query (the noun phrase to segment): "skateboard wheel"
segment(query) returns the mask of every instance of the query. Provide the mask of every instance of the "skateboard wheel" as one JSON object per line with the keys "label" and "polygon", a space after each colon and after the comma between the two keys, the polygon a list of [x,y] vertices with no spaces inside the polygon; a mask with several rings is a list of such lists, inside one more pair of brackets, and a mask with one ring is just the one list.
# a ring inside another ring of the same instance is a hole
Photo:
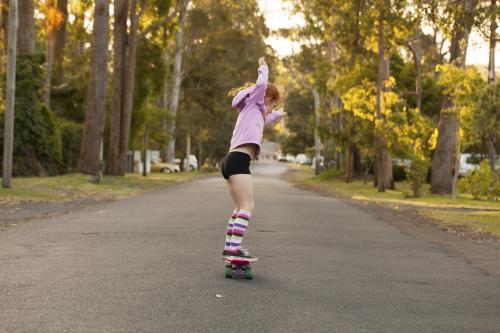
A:
{"label": "skateboard wheel", "polygon": [[233,273],[233,269],[230,267],[231,268],[226,267],[224,271],[225,277],[228,278],[232,278]]}
{"label": "skateboard wheel", "polygon": [[246,269],[245,272],[245,279],[251,279],[253,278],[251,269]]}

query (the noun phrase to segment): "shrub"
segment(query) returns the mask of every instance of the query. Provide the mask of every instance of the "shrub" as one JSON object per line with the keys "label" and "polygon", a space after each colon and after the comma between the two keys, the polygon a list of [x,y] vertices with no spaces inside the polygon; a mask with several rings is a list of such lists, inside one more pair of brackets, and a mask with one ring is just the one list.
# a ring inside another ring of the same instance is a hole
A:
{"label": "shrub", "polygon": [[[61,142],[59,128],[54,113],[40,102],[44,82],[41,64],[43,60],[38,56],[18,55],[16,74],[16,90],[14,136],[13,175],[20,175],[27,176],[34,175],[38,176],[58,174],[61,161]],[[4,121],[3,113],[0,122],[0,152],[3,152],[3,139]]]}
{"label": "shrub", "polygon": [[398,165],[394,165],[393,163],[393,180],[396,182],[403,181],[407,179],[407,176],[406,171],[404,166]]}
{"label": "shrub", "polygon": [[425,159],[414,155],[410,169],[408,173],[408,177],[410,181],[413,197],[421,197],[421,189],[426,180],[427,172],[428,174],[429,162]]}
{"label": "shrub", "polygon": [[488,160],[483,160],[480,164],[479,169],[469,171],[466,176],[459,181],[459,191],[471,193],[474,199],[478,200],[482,198],[486,198],[489,200],[495,200],[499,197],[500,191],[500,181],[498,175],[491,170]]}
{"label": "shrub", "polygon": [[83,133],[83,125],[70,120],[61,120],[59,124],[60,128],[62,148],[62,153],[61,172],[63,173],[70,172],[75,170],[77,166],[82,139]]}

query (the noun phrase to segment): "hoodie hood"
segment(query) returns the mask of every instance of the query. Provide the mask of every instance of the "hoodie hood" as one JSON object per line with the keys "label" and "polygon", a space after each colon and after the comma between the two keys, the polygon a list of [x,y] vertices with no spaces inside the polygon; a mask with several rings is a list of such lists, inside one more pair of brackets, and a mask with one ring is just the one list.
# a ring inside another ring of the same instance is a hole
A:
{"label": "hoodie hood", "polygon": [[234,98],[233,97],[232,106],[233,108],[237,108],[240,112],[243,109],[246,103],[241,103],[248,97],[249,97],[256,88],[256,85],[253,85],[253,86],[240,90]]}

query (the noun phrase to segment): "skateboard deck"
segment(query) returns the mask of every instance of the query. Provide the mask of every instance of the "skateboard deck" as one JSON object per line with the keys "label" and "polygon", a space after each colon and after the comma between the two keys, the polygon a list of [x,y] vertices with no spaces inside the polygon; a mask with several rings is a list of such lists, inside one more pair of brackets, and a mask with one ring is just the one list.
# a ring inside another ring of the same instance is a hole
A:
{"label": "skateboard deck", "polygon": [[226,264],[225,271],[225,278],[231,278],[235,277],[239,278],[252,279],[253,277],[251,266],[252,263],[257,260],[250,261],[243,259],[231,259],[225,258],[224,260]]}

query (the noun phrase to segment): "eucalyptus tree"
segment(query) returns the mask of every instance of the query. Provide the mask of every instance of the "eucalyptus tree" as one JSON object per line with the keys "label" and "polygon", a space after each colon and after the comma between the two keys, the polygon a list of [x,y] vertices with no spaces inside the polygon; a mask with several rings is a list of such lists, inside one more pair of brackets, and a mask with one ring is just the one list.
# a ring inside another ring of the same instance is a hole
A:
{"label": "eucalyptus tree", "polygon": [[[101,150],[103,143],[103,134],[105,121],[107,88],[108,65],[109,27],[109,2],[106,0],[97,0],[95,4],[92,36],[91,69],[87,100],[87,106],[85,120],[85,124],[81,146],[78,167],[79,171],[93,175],[100,175],[102,164]],[[95,179],[100,181],[100,176]]]}
{"label": "eucalyptus tree", "polygon": [[[451,194],[455,186],[455,180],[458,174],[459,147],[458,143],[459,123],[459,119],[454,107],[454,102],[450,95],[444,94],[442,102],[438,128],[437,144],[434,153],[432,163],[431,192],[437,194]],[[430,11],[427,14],[427,20],[433,23],[433,25],[440,29],[444,38],[449,39],[449,54],[448,63],[461,68],[465,67],[468,42],[470,33],[477,15],[478,0],[448,0],[450,1],[437,2],[431,1]]]}
{"label": "eucalyptus tree", "polygon": [[130,130],[132,115],[135,78],[136,58],[138,23],[146,7],[145,0],[141,1],[137,0],[116,0],[114,6],[114,15],[113,43],[114,47],[113,58],[112,92],[113,98],[107,160],[106,173],[112,175],[124,175],[126,171],[126,160],[129,149]]}

